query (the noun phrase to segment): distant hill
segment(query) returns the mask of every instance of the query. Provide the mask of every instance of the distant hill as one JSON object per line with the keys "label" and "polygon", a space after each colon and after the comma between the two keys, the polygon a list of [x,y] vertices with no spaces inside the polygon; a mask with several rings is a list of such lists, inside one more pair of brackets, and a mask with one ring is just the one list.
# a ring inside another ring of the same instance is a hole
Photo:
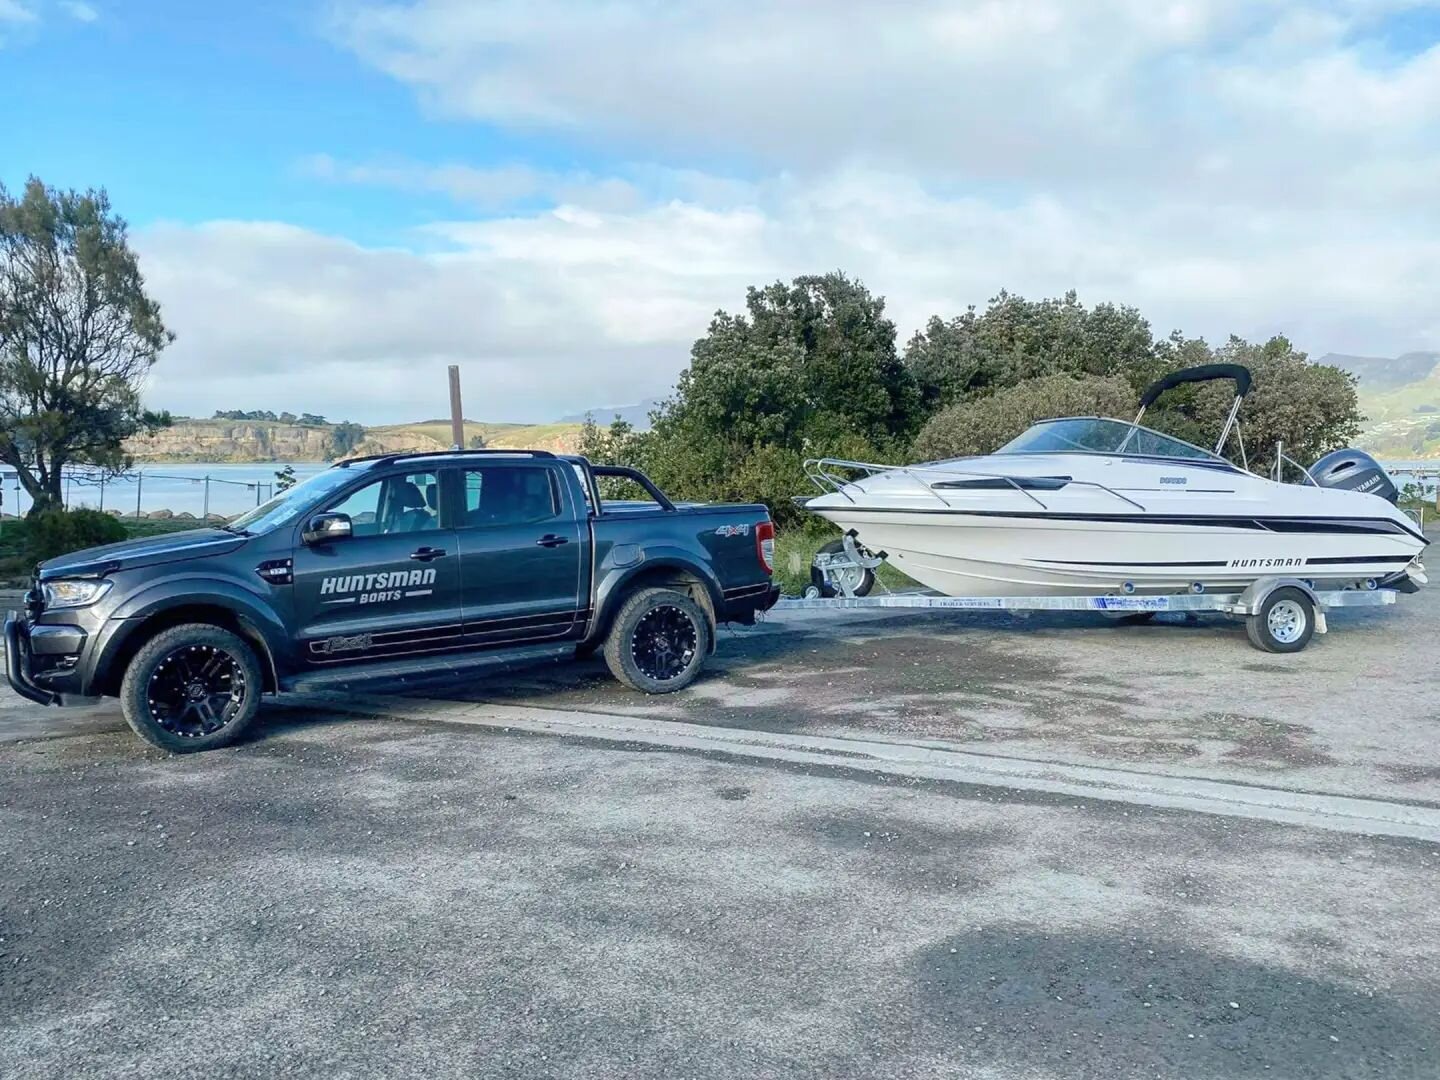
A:
{"label": "distant hill", "polygon": [[661,402],[655,399],[647,399],[637,404],[595,407],[586,413],[574,414],[560,418],[560,423],[583,423],[588,415],[592,416],[596,424],[607,427],[617,416],[631,424],[638,431],[645,431],[650,429],[650,413],[660,406]]}
{"label": "distant hill", "polygon": [[1339,367],[1357,376],[1365,390],[1372,393],[1395,389],[1423,379],[1432,372],[1440,361],[1440,352],[1412,352],[1393,358],[1360,356],[1331,353],[1320,357],[1316,363]]}
{"label": "distant hill", "polygon": [[1317,362],[1339,367],[1357,376],[1360,408],[1366,420],[1358,445],[1382,458],[1399,459],[1440,458],[1440,383],[1440,352],[1426,351],[1409,353],[1393,358],[1326,354]]}
{"label": "distant hill", "polygon": [[[264,420],[198,419],[180,418],[170,427],[150,436],[128,440],[125,449],[139,462],[220,462],[224,463],[317,462],[333,460],[350,447],[349,454],[361,454],[446,449],[452,444],[449,419],[364,427],[359,431],[336,424],[296,424]],[[528,424],[465,421],[466,443],[478,434],[488,446],[499,449],[546,449],[558,452],[573,452],[579,444],[580,423]]]}

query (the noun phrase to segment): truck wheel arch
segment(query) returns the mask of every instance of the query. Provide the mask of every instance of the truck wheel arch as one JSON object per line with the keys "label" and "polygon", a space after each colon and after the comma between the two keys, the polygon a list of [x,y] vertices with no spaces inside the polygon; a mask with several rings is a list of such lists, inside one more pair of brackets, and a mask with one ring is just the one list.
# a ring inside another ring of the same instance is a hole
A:
{"label": "truck wheel arch", "polygon": [[586,643],[602,641],[608,633],[615,617],[627,598],[640,589],[656,587],[673,588],[690,596],[706,614],[710,624],[710,651],[714,652],[718,611],[724,601],[720,583],[694,563],[678,560],[647,560],[643,564],[602,583],[597,592],[597,608],[596,617],[586,638]]}
{"label": "truck wheel arch", "polygon": [[126,620],[129,625],[111,637],[98,660],[92,683],[100,694],[117,695],[126,669],[137,652],[158,633],[172,626],[190,623],[209,623],[232,631],[253,646],[260,661],[264,692],[275,692],[280,684],[275,656],[268,639],[258,624],[244,613],[231,606],[208,599],[162,607],[136,618]]}

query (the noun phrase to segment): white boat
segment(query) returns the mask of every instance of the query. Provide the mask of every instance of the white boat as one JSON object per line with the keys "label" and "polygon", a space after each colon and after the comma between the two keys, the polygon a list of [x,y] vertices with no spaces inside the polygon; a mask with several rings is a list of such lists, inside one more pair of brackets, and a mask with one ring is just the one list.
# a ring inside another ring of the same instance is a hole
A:
{"label": "white boat", "polygon": [[[1147,389],[1134,422],[1095,417],[1043,420],[993,454],[898,468],[822,458],[807,463],[807,472],[824,493],[801,504],[851,535],[853,544],[883,557],[916,581],[948,596],[1009,597],[1135,595],[1236,591],[1262,577],[1289,576],[1325,589],[1389,587],[1410,590],[1426,581],[1419,556],[1427,541],[1415,522],[1395,505],[1395,486],[1368,454],[1353,450],[1335,451],[1307,470],[1295,465],[1301,482],[1287,483],[1257,475],[1221,457],[1251,380],[1247,368],[1219,363],[1172,373]],[[1219,378],[1235,380],[1238,394],[1213,452],[1141,426],[1146,408],[1172,386]],[[1277,447],[1277,478],[1287,459]]]}

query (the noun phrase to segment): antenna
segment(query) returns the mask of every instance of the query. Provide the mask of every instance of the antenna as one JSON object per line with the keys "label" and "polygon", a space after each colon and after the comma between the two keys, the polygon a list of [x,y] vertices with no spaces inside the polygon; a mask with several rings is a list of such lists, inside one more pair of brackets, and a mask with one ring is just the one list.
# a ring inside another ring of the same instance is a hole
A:
{"label": "antenna", "polygon": [[460,381],[459,365],[450,365],[448,369],[452,440],[452,449],[461,450],[465,448],[465,436]]}

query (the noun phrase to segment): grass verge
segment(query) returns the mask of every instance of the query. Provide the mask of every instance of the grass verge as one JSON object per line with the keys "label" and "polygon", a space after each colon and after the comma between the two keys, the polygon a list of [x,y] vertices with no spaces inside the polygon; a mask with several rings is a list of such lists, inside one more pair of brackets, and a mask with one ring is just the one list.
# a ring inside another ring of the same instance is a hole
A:
{"label": "grass verge", "polygon": [[[777,533],[774,577],[785,595],[799,596],[811,582],[810,570],[814,556],[823,545],[839,538],[841,534],[839,529],[824,523],[782,530]],[[878,586],[892,590],[918,587],[917,583],[887,563],[877,569]]]}

